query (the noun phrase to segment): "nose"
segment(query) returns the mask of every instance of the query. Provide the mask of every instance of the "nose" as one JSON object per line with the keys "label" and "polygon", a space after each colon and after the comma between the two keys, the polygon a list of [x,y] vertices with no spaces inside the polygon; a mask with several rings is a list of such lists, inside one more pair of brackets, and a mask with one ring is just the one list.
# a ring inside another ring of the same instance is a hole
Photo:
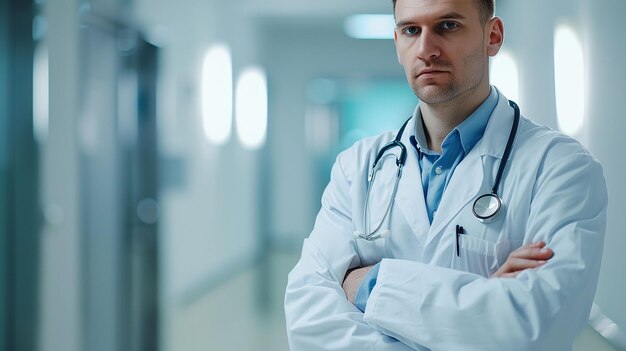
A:
{"label": "nose", "polygon": [[430,30],[424,29],[417,40],[417,56],[420,60],[425,61],[429,61],[435,59],[439,57],[441,53],[437,35]]}

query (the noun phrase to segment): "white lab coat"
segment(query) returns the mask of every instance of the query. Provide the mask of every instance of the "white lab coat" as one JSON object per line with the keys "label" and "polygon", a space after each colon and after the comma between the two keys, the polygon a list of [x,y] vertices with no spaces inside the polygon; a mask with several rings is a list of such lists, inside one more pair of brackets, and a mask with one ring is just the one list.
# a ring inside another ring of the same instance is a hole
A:
{"label": "white lab coat", "polygon": [[[391,232],[390,237],[370,242],[354,238],[353,231],[363,231],[363,212],[368,172],[378,149],[396,136],[394,131],[362,140],[338,156],[311,235],[304,241],[301,259],[290,273],[285,298],[285,309],[290,349],[295,351],[330,350],[571,350],[572,340],[586,324],[596,288],[602,253],[606,219],[607,193],[602,167],[592,155],[575,140],[522,118],[499,193],[506,207],[500,220],[491,224],[480,223],[472,214],[473,199],[491,190],[513,120],[514,112],[501,92],[498,103],[481,139],[457,167],[444,193],[432,225],[428,222],[416,152],[408,140],[414,129],[414,120],[410,122],[401,140],[407,147],[408,156],[392,211],[386,224]],[[524,271],[515,278],[489,278],[517,247],[541,240],[545,241],[556,253],[543,268]],[[341,285],[347,269],[381,263],[377,281],[363,313],[347,301]],[[379,173],[371,197],[372,224],[378,224],[391,195],[396,169],[390,160]],[[456,224],[463,226],[466,234],[460,237],[460,257],[456,255]]]}

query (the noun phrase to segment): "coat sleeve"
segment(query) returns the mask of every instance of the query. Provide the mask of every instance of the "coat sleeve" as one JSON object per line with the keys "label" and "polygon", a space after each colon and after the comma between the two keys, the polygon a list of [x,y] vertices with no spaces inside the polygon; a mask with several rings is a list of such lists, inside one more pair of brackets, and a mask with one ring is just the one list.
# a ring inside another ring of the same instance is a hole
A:
{"label": "coat sleeve", "polygon": [[398,351],[411,350],[411,348],[375,329],[363,321],[363,313],[348,301],[341,285],[346,271],[350,268],[360,265],[360,260],[354,249],[354,239],[352,234],[351,213],[351,203],[349,195],[349,184],[343,172],[338,158],[331,172],[331,180],[322,197],[322,207],[317,217],[314,228],[309,238],[305,240],[300,260],[289,274],[285,297],[285,309],[288,339],[291,350],[378,350]]}
{"label": "coat sleeve", "polygon": [[[411,346],[419,345],[438,350],[571,350],[572,341],[586,324],[597,285],[606,224],[607,191],[602,169],[598,162],[584,150],[572,153],[572,148],[560,148],[546,153],[540,166],[532,192],[524,242],[545,241],[555,252],[554,257],[539,269],[525,270],[515,278],[496,278],[488,279],[478,275],[414,262],[390,259],[382,260],[376,284],[368,301],[364,320],[378,330]],[[512,203],[510,211],[516,209]]]}

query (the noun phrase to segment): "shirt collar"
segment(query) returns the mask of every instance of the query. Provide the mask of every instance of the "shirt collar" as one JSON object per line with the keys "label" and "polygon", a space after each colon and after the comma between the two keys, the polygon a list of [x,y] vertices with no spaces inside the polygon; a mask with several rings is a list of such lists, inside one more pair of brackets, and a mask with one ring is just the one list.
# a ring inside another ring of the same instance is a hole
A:
{"label": "shirt collar", "polygon": [[415,139],[417,143],[417,147],[419,148],[421,152],[428,154],[433,153],[428,149],[428,145],[425,133],[421,111],[418,104],[414,111],[415,131]]}
{"label": "shirt collar", "polygon": [[487,99],[467,118],[454,129],[458,131],[460,137],[461,143],[466,154],[473,148],[483,135],[488,121],[496,106],[498,101],[498,92],[491,86],[491,92]]}
{"label": "shirt collar", "polygon": [[[491,87],[490,94],[484,102],[467,118],[460,124],[452,130],[444,140],[444,144],[454,133],[458,133],[463,148],[466,155],[473,148],[483,135],[488,122],[498,102],[499,97],[497,90]],[[415,122],[415,138],[420,151],[427,154],[436,154],[433,151],[428,149],[428,145],[425,133],[421,111],[418,104],[414,111],[413,115]]]}

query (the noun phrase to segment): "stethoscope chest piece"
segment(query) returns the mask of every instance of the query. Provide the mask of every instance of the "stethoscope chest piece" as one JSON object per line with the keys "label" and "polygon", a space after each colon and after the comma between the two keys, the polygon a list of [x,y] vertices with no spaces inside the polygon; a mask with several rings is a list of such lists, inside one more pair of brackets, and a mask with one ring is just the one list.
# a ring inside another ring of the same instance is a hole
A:
{"label": "stethoscope chest piece", "polygon": [[473,213],[478,220],[483,223],[492,223],[496,221],[501,217],[503,204],[499,196],[495,194],[484,194],[477,198],[474,202],[472,210],[473,210]]}
{"label": "stethoscope chest piece", "polygon": [[491,193],[487,193],[478,197],[474,202],[472,210],[476,218],[482,223],[492,223],[498,220],[501,216],[503,212],[503,204],[502,200],[498,195],[498,190],[501,179],[512,149],[513,144],[519,123],[520,117],[520,110],[516,103],[509,101],[510,105],[515,110],[514,120],[505,149],[499,166],[494,184]]}

